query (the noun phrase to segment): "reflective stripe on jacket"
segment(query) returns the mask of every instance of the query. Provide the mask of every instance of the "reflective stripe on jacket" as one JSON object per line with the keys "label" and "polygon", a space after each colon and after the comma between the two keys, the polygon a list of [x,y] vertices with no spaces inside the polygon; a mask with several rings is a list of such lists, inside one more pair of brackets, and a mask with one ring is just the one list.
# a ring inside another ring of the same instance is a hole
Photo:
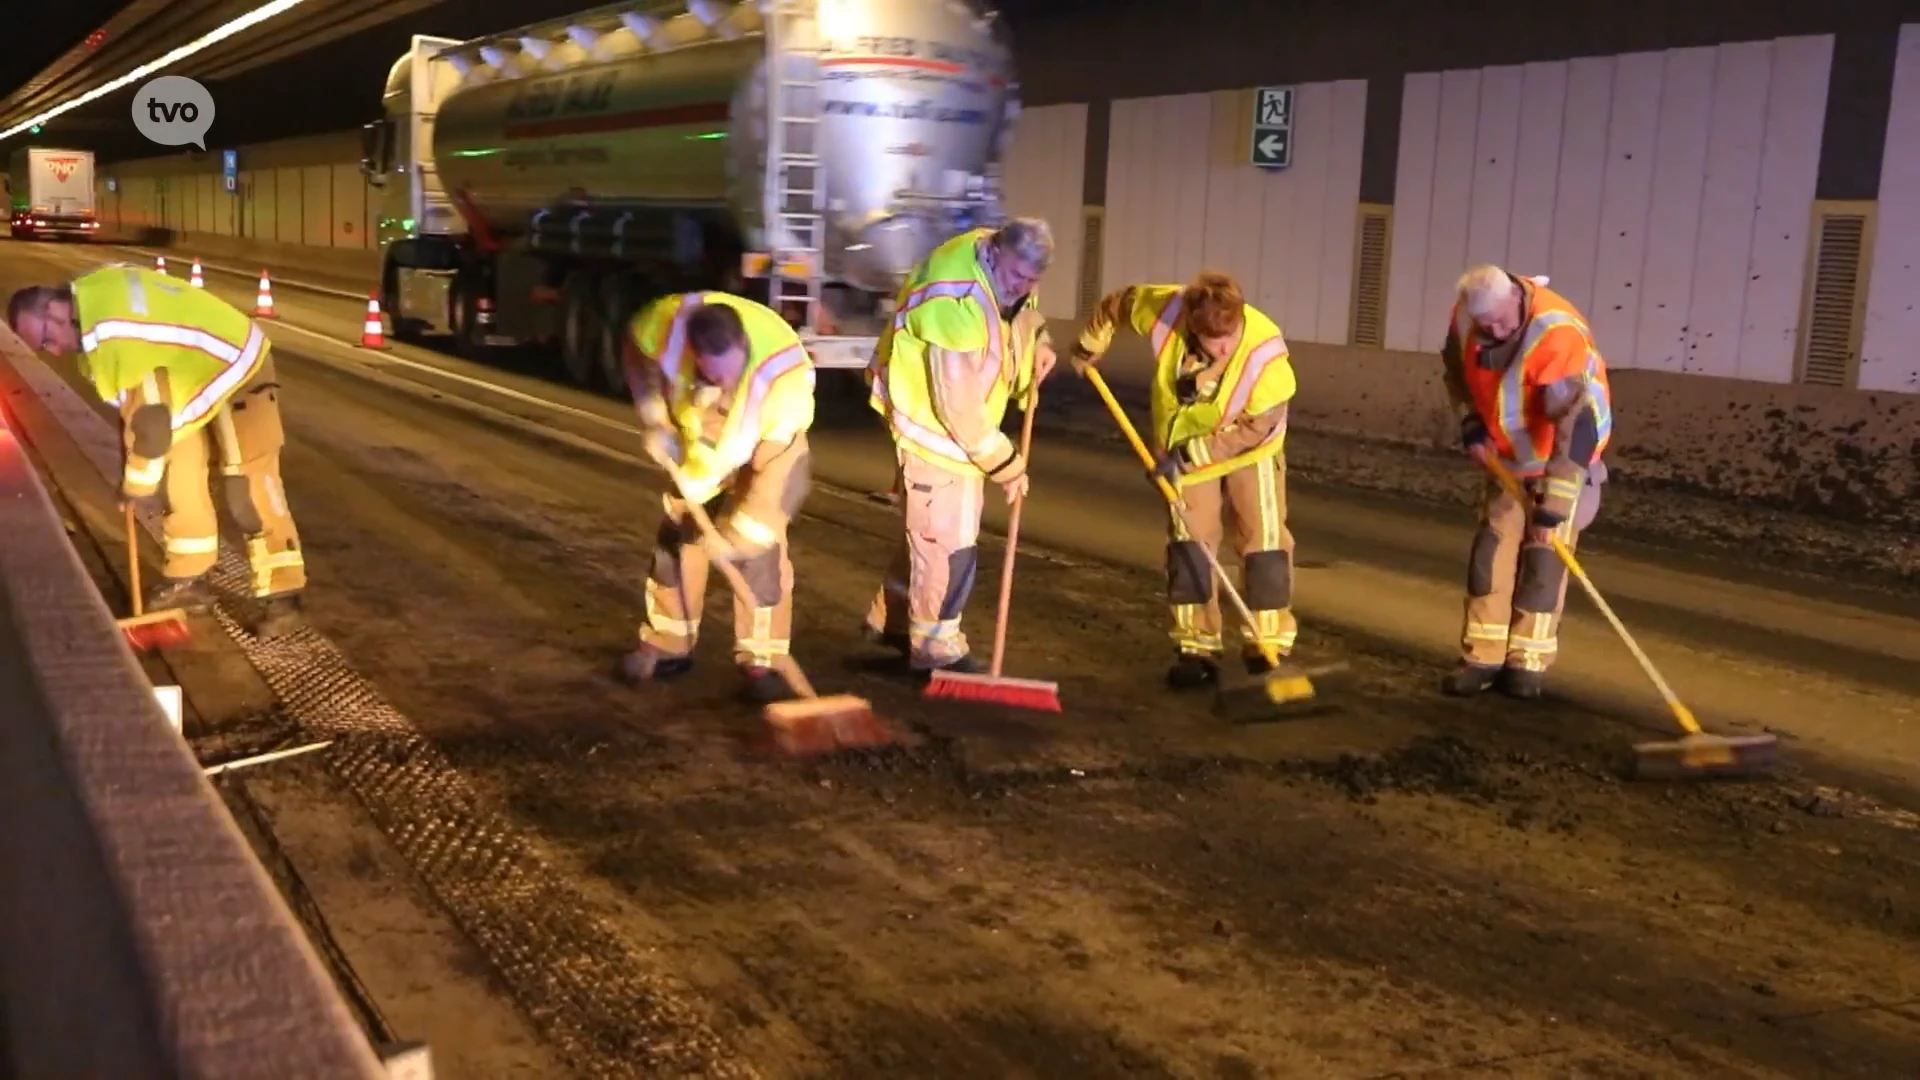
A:
{"label": "reflective stripe on jacket", "polygon": [[201,428],[259,370],[267,350],[266,335],[250,317],[210,293],[151,270],[128,266],[109,266],[76,278],[72,284],[88,379],[103,400],[119,404],[132,389],[153,384],[156,371],[167,371],[175,437]]}
{"label": "reflective stripe on jacket", "polygon": [[[1590,330],[1573,305],[1553,290],[1529,280],[1520,280],[1530,314],[1511,364],[1501,371],[1480,364],[1481,343],[1473,332],[1461,333],[1462,373],[1472,404],[1489,431],[1496,451],[1515,475],[1531,477],[1543,474],[1554,454],[1557,424],[1545,409],[1544,388],[1568,379],[1580,379],[1585,392],[1583,408],[1592,409],[1598,438],[1594,461],[1607,449],[1612,423],[1610,388],[1605,362],[1593,341]],[[1453,313],[1454,325],[1461,325],[1457,308]]]}
{"label": "reflective stripe on jacket", "polygon": [[1182,481],[1199,483],[1283,452],[1286,424],[1277,424],[1267,441],[1219,462],[1207,460],[1204,441],[1248,417],[1261,415],[1288,403],[1298,388],[1287,345],[1279,326],[1250,304],[1243,305],[1244,327],[1234,353],[1221,372],[1216,386],[1190,403],[1182,404],[1177,386],[1191,349],[1183,311],[1184,286],[1144,284],[1118,291],[1105,299],[1078,339],[1082,348],[1097,355],[1105,352],[1120,319],[1147,340],[1157,361],[1151,391],[1153,437],[1159,450],[1187,447],[1190,469],[1182,473]]}
{"label": "reflective stripe on jacket", "polygon": [[869,370],[872,406],[887,420],[898,446],[943,468],[963,473],[986,472],[1016,453],[1000,428],[1011,398],[1028,393],[1034,373],[1036,350],[1045,321],[1038,316],[1037,290],[1024,299],[1013,320],[1003,319],[977,249],[991,229],[975,229],[942,243],[909,277],[898,294],[895,314],[879,339]]}
{"label": "reflective stripe on jacket", "polygon": [[[651,303],[634,318],[631,329],[636,348],[658,365],[668,394],[663,398],[635,395],[644,424],[669,427],[675,436],[678,461],[688,485],[687,497],[703,501],[718,492],[728,477],[749,463],[761,442],[785,444],[809,429],[814,418],[815,369],[796,332],[777,312],[753,301],[715,290],[667,296]],[[749,339],[746,363],[730,400],[722,400],[697,377],[697,360],[686,338],[686,317],[703,304],[719,304],[737,311]]]}

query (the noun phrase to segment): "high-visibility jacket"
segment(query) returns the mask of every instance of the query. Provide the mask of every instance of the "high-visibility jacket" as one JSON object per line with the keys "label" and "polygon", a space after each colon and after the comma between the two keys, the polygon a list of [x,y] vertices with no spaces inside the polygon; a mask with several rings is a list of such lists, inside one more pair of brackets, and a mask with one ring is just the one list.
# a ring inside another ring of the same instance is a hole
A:
{"label": "high-visibility jacket", "polygon": [[136,496],[153,493],[164,474],[165,459],[174,442],[201,429],[261,370],[269,350],[264,331],[247,315],[208,292],[149,269],[122,265],[105,267],[76,278],[71,285],[81,332],[84,373],[102,399],[118,405],[127,419],[127,460],[123,491]]}
{"label": "high-visibility jacket", "polygon": [[[1547,492],[1554,503],[1569,504],[1577,497],[1581,471],[1604,451],[1610,439],[1612,421],[1610,387],[1605,364],[1586,323],[1574,306],[1558,293],[1529,279],[1515,278],[1525,294],[1524,310],[1529,313],[1511,363],[1503,370],[1482,364],[1479,337],[1464,326],[1457,305],[1451,316],[1461,352],[1459,370],[1469,402],[1490,433],[1493,446],[1509,470],[1521,477],[1537,477],[1551,472],[1561,490]],[[1597,442],[1585,461],[1567,462],[1554,469],[1562,424],[1575,424],[1582,409],[1590,413]],[[1570,404],[1559,417],[1549,411],[1547,389],[1555,387]]]}
{"label": "high-visibility jacket", "polygon": [[[762,443],[784,446],[810,429],[815,413],[815,369],[796,332],[776,311],[753,301],[715,290],[667,296],[655,301],[635,316],[631,328],[635,347],[658,366],[659,383],[643,380],[635,384],[635,402],[645,426],[667,432],[677,465],[683,471],[683,496],[704,503],[717,494],[730,477],[751,462]],[[731,396],[725,397],[698,378],[697,360],[685,332],[688,315],[704,304],[719,304],[736,310],[748,336],[747,361]],[[729,528],[755,544],[772,543],[777,522],[762,522],[737,510],[729,516]]]}
{"label": "high-visibility jacket", "polygon": [[1243,305],[1243,328],[1238,345],[1222,370],[1216,388],[1188,403],[1182,403],[1178,387],[1191,348],[1183,310],[1184,286],[1147,284],[1129,287],[1109,295],[1089,319],[1078,340],[1082,349],[1096,356],[1105,352],[1120,321],[1147,339],[1157,360],[1151,395],[1153,437],[1160,451],[1179,450],[1188,466],[1180,476],[1181,483],[1197,483],[1213,479],[1284,451],[1286,423],[1276,423],[1265,440],[1228,458],[1214,461],[1208,451],[1209,439],[1246,418],[1263,415],[1290,402],[1298,387],[1287,344],[1278,325],[1250,304]]}
{"label": "high-visibility jacket", "polygon": [[1035,289],[1008,318],[1003,315],[977,251],[992,230],[982,228],[963,233],[945,242],[911,273],[898,294],[894,316],[879,338],[869,370],[872,407],[887,419],[897,446],[943,468],[964,474],[981,473],[996,481],[1012,481],[1025,468],[1018,452],[1000,429],[1010,400],[1030,392],[1037,350],[1045,335]]}

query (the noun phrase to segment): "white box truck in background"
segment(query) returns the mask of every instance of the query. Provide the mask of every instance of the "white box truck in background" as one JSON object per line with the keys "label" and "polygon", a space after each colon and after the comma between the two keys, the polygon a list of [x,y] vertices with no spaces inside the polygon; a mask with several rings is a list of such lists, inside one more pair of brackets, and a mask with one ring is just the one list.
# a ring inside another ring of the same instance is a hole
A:
{"label": "white box truck in background", "polygon": [[12,208],[10,220],[13,237],[20,239],[35,239],[45,237],[92,238],[98,230],[93,155],[90,151],[24,147],[12,152],[8,177]]}

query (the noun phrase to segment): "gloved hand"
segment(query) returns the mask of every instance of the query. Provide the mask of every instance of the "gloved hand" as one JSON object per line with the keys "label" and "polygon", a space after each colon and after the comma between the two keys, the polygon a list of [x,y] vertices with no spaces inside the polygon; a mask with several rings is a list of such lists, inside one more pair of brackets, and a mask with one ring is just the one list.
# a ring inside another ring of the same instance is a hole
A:
{"label": "gloved hand", "polygon": [[1536,504],[1531,513],[1529,519],[1530,523],[1534,528],[1546,531],[1552,531],[1565,523],[1566,519],[1564,515],[1542,502]]}
{"label": "gloved hand", "polygon": [[1460,421],[1460,434],[1463,448],[1472,453],[1478,447],[1491,444],[1491,435],[1485,423],[1477,413],[1470,413]]}
{"label": "gloved hand", "polygon": [[1176,448],[1165,452],[1157,459],[1155,466],[1151,471],[1150,476],[1162,478],[1177,487],[1179,478],[1188,465],[1180,449]]}
{"label": "gloved hand", "polygon": [[1076,374],[1084,378],[1087,372],[1097,364],[1100,358],[1076,343],[1070,352],[1070,365]]}
{"label": "gloved hand", "polygon": [[121,496],[122,508],[130,504],[138,515],[164,514],[166,506],[163,496],[158,492],[130,495],[123,490]]}

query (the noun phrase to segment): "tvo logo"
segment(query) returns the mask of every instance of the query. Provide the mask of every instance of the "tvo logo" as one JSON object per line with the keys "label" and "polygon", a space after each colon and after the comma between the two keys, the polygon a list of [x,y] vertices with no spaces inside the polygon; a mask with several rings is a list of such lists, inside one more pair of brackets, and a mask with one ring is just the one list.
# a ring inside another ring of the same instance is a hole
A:
{"label": "tvo logo", "polygon": [[157,144],[169,146],[193,145],[205,151],[205,135],[215,119],[215,106],[209,91],[195,80],[181,76],[161,76],[142,86],[133,98],[132,120],[142,135]]}

